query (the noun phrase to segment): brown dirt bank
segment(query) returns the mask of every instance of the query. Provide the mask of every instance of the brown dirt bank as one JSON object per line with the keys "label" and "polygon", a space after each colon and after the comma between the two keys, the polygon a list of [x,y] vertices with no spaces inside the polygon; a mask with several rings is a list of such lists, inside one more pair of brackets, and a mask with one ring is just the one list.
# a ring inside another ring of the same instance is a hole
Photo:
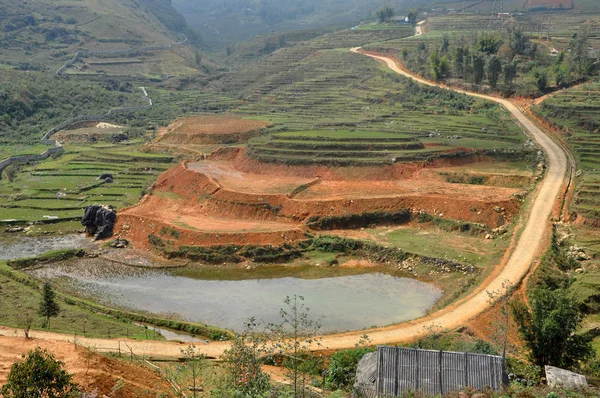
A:
{"label": "brown dirt bank", "polygon": [[196,116],[177,119],[172,123],[156,138],[155,143],[168,144],[224,144],[240,142],[244,142],[260,133],[260,130],[268,126],[268,122],[257,120],[250,120],[232,117],[212,116]]}
{"label": "brown dirt bank", "polygon": [[[60,341],[48,341],[35,339],[27,340],[21,337],[0,337],[0,386],[5,384],[11,364],[21,359],[21,355],[39,346],[53,353],[57,359],[65,363],[65,367],[68,372],[74,374],[74,381],[79,384],[83,391],[88,392],[98,391],[98,396],[124,397],[154,397],[164,393],[164,396],[175,396],[170,393],[171,389],[167,382],[161,379],[158,374],[146,368],[136,366],[120,361],[107,358],[89,351],[85,348],[76,346],[72,343]],[[117,383],[123,383],[123,387],[112,392]],[[124,343],[122,348],[126,350]]]}
{"label": "brown dirt bank", "polygon": [[408,209],[450,219],[484,224],[494,228],[509,222],[519,212],[520,202],[514,197],[519,189],[462,184],[452,184],[415,173],[413,177],[396,180],[354,180],[350,181],[270,176],[238,171],[232,163],[221,161],[206,161],[195,163],[182,163],[160,175],[148,195],[137,205],[119,212],[117,231],[142,247],[147,245],[148,234],[160,232],[166,226],[178,231],[172,235],[178,244],[189,244],[205,246],[231,244],[279,244],[304,238],[305,224],[311,217],[326,217],[378,212],[395,212]]}
{"label": "brown dirt bank", "polygon": [[327,180],[394,180],[412,177],[416,173],[424,169],[459,166],[465,165],[477,162],[493,162],[493,158],[476,153],[455,158],[435,159],[428,162],[414,162],[372,167],[363,166],[347,167],[333,167],[316,165],[299,166],[260,162],[247,156],[244,148],[228,148],[228,151],[216,151],[208,157],[208,159],[231,160],[236,169],[244,172],[257,174],[311,178],[320,177]]}

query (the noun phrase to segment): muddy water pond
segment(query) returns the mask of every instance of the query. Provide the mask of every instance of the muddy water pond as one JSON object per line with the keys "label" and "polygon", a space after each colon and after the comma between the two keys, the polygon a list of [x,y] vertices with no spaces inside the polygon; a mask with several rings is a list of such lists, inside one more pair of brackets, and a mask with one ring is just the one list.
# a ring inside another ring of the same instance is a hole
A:
{"label": "muddy water pond", "polygon": [[252,271],[245,271],[245,277],[227,280],[201,279],[184,276],[176,271],[133,268],[103,261],[85,262],[74,264],[57,264],[30,272],[35,277],[52,280],[63,288],[110,305],[162,315],[173,315],[191,321],[214,325],[240,331],[249,316],[265,322],[278,322],[280,309],[286,296],[295,294],[303,296],[311,318],[321,320],[325,332],[352,330],[401,322],[422,316],[442,296],[442,290],[432,285],[411,279],[398,277],[381,272],[377,272],[309,279],[289,276],[262,278],[254,276]]}

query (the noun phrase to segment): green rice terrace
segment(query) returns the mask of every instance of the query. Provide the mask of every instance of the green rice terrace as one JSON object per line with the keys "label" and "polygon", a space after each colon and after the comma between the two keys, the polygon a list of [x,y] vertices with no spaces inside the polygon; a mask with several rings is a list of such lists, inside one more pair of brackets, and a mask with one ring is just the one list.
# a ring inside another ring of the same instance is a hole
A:
{"label": "green rice terrace", "polygon": [[[376,62],[362,55],[351,53],[346,49],[319,51],[293,65],[289,65],[273,76],[254,82],[251,88],[241,89],[249,75],[234,71],[229,77],[231,85],[239,76],[240,95],[247,101],[232,112],[268,120],[273,124],[267,135],[249,142],[250,153],[261,160],[272,160],[281,155],[292,163],[301,163],[302,159],[319,158],[321,163],[330,160],[337,164],[359,152],[362,158],[368,158],[367,163],[389,163],[390,159],[418,160],[461,148],[523,152],[526,137],[504,109],[494,104],[441,89],[421,86],[386,70]],[[335,160],[327,156],[334,148],[336,152]],[[211,84],[208,89],[216,89],[221,82]],[[371,144],[366,152],[366,144]],[[341,138],[348,141],[340,143]]]}
{"label": "green rice terrace", "polygon": [[586,218],[593,219],[600,219],[600,138],[598,134],[600,126],[600,81],[562,91],[548,99],[534,109],[538,113],[555,125],[565,130],[568,142],[573,149],[578,161],[578,167],[583,171],[578,183],[578,189],[575,197],[571,204],[571,210]]}
{"label": "green rice terrace", "polygon": [[[138,202],[145,190],[156,178],[159,173],[169,168],[173,159],[171,156],[139,152],[139,145],[121,145],[97,144],[83,147],[66,146],[66,155],[32,165],[23,165],[16,175],[0,180],[0,224],[24,224],[32,221],[49,224],[79,220],[86,206],[95,203],[102,203],[118,208],[130,206]],[[112,181],[98,178],[105,174],[112,174]]]}

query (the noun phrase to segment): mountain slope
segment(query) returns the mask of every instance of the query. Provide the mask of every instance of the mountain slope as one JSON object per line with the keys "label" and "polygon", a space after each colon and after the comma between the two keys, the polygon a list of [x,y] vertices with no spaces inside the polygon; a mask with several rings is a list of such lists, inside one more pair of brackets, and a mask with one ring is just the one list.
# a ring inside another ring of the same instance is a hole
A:
{"label": "mountain slope", "polygon": [[185,21],[170,4],[170,0],[55,0],[51,2],[42,0],[0,0],[0,57],[4,62],[16,65],[27,64],[31,67],[52,66],[59,64],[77,49],[105,49],[167,45],[181,39],[186,35],[193,41],[199,40],[187,27]]}

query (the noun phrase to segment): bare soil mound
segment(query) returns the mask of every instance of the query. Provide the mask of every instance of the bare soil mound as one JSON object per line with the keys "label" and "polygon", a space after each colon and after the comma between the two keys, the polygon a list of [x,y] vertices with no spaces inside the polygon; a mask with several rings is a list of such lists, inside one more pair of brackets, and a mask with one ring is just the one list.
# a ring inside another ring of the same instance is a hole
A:
{"label": "bare soil mound", "polygon": [[275,245],[304,238],[310,221],[316,218],[339,217],[369,213],[396,213],[407,209],[414,214],[424,213],[444,218],[482,224],[495,228],[509,222],[519,211],[520,203],[514,195],[521,191],[517,188],[449,183],[437,176],[415,171],[410,177],[391,180],[364,179],[360,180],[334,180],[277,174],[268,175],[240,171],[232,161],[209,161],[183,163],[161,175],[139,205],[119,211],[117,231],[140,247],[149,247],[148,236],[153,234],[165,237],[177,244],[209,246],[234,244]]}
{"label": "bare soil mound", "polygon": [[225,144],[244,142],[260,133],[260,130],[268,126],[268,122],[257,120],[252,120],[233,117],[209,116],[196,116],[177,119],[166,128],[156,139],[154,143],[169,144],[194,144],[198,145]]}
{"label": "bare soil mound", "polygon": [[[4,384],[13,363],[21,359],[21,355],[39,346],[53,353],[57,359],[65,363],[65,367],[68,372],[74,375],[74,381],[81,387],[84,392],[92,392],[97,391],[98,396],[125,397],[175,396],[169,393],[171,389],[166,381],[160,378],[158,374],[146,368],[137,366],[117,360],[107,358],[89,351],[85,348],[66,342],[39,340],[35,339],[27,340],[21,337],[0,337],[0,385]],[[123,387],[118,388],[117,383]]]}

